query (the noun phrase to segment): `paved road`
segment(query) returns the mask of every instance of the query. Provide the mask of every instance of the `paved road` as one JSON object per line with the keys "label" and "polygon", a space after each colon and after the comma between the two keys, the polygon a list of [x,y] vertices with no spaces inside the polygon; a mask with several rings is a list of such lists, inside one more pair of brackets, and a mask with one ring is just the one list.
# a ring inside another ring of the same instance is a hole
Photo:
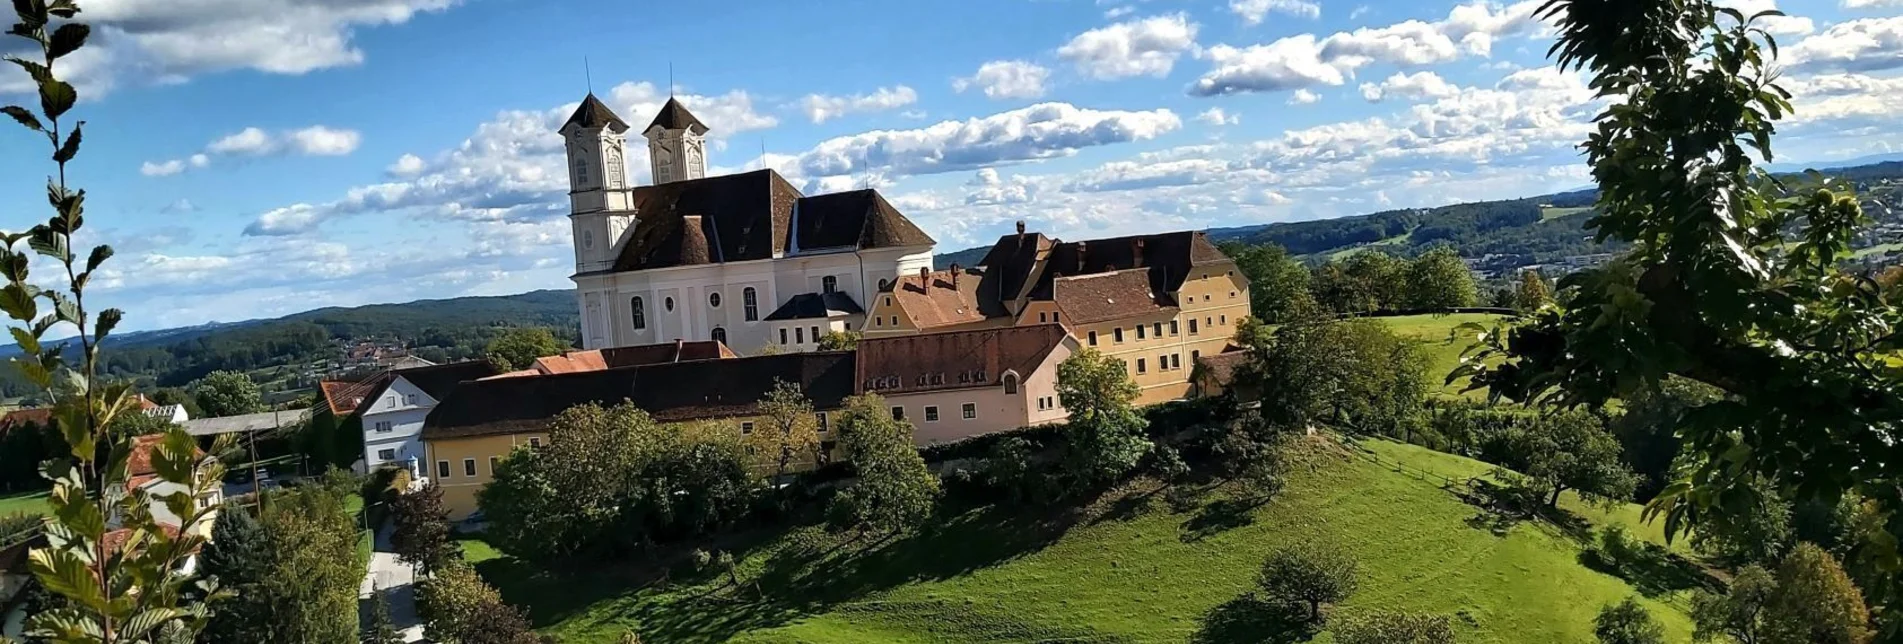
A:
{"label": "paved road", "polygon": [[410,565],[400,562],[392,550],[389,540],[391,529],[387,522],[376,532],[373,549],[364,580],[360,586],[360,615],[368,618],[373,588],[382,590],[388,597],[392,619],[402,635],[405,642],[424,642],[423,628],[415,610],[414,593],[414,571]]}

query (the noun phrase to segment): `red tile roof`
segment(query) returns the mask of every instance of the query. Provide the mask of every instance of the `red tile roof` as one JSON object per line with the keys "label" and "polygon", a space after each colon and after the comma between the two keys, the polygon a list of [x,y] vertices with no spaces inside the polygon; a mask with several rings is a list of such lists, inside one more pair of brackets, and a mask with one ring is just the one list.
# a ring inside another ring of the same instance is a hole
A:
{"label": "red tile roof", "polygon": [[997,385],[1005,371],[1014,371],[1021,379],[1029,377],[1068,336],[1062,325],[1046,324],[956,332],[935,333],[862,339],[858,345],[857,380],[861,391],[885,394],[902,394]]}
{"label": "red tile roof", "polygon": [[893,296],[915,327],[922,330],[985,321],[988,316],[981,310],[979,291],[983,276],[975,271],[961,269],[956,273],[950,270],[931,272],[922,278],[917,274],[901,276],[881,294]]}

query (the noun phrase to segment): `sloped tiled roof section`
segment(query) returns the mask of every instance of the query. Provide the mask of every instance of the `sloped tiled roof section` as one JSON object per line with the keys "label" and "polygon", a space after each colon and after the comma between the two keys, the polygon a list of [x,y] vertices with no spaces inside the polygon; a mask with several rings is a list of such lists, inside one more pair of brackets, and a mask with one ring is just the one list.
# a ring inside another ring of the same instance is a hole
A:
{"label": "sloped tiled roof section", "polygon": [[904,394],[998,385],[1005,371],[1015,371],[1020,378],[1028,377],[1068,337],[1065,329],[1056,323],[958,332],[935,333],[863,339],[858,344],[857,374],[860,390],[884,394]]}
{"label": "sloped tiled roof section", "polygon": [[[928,273],[922,278],[917,275],[899,276],[881,295],[890,295],[895,298],[916,327],[926,329],[979,322],[991,317],[981,297],[981,291],[984,287],[984,274],[962,268],[957,272],[945,270]],[[1003,315],[1001,306],[996,314]]]}
{"label": "sloped tiled roof section", "polygon": [[781,321],[799,319],[822,319],[839,316],[855,315],[864,313],[864,309],[846,293],[836,291],[828,293],[806,293],[793,296],[783,305],[764,318],[768,321]]}
{"label": "sloped tiled roof section", "polygon": [[799,200],[795,218],[798,247],[802,250],[837,248],[854,248],[863,249],[934,245],[935,241],[901,213],[875,190],[866,189],[806,197]]}
{"label": "sloped tiled roof section", "polygon": [[658,127],[665,129],[690,129],[696,134],[703,134],[710,129],[697,118],[676,98],[670,97],[650,123],[647,129]]}
{"label": "sloped tiled roof section", "polygon": [[594,95],[589,93],[561,129],[565,130],[570,126],[589,128],[609,127],[618,132],[625,132],[630,126]]}
{"label": "sloped tiled roof section", "polygon": [[801,196],[794,187],[770,169],[637,187],[630,194],[637,216],[636,227],[613,269],[617,272],[709,263],[768,259],[785,251],[794,204]]}
{"label": "sloped tiled roof section", "polygon": [[1150,276],[1143,269],[1129,269],[1115,272],[1064,277],[1054,280],[1050,298],[1072,323],[1087,324],[1153,313],[1167,308],[1166,297],[1160,297],[1152,292]]}
{"label": "sloped tiled roof section", "polygon": [[629,400],[661,422],[735,417],[754,414],[758,403],[780,379],[798,384],[816,409],[835,409],[854,392],[854,352],[816,352],[715,360],[697,360],[558,375],[487,380],[462,384],[428,415],[422,437],[431,440],[546,430],[547,422],[565,409],[584,404],[612,405]]}
{"label": "sloped tiled roof section", "polygon": [[383,372],[362,381],[324,381],[320,383],[320,389],[325,397],[326,403],[334,416],[341,418],[356,412],[365,400],[369,400],[371,392],[380,389],[389,379],[389,372]]}

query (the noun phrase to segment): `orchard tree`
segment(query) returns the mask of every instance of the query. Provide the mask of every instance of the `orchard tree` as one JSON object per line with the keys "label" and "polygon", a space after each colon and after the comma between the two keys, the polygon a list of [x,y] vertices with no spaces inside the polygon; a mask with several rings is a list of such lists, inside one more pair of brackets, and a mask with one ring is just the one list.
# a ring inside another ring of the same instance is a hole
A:
{"label": "orchard tree", "polygon": [[772,388],[758,404],[759,415],[765,419],[765,427],[754,432],[750,438],[758,453],[765,454],[775,465],[775,483],[784,483],[790,467],[797,460],[818,461],[822,453],[821,441],[817,431],[817,419],[810,401],[796,384],[776,379]]}
{"label": "orchard tree", "polygon": [[1311,621],[1321,619],[1321,605],[1337,603],[1351,596],[1358,589],[1359,569],[1357,562],[1338,548],[1309,541],[1297,545],[1278,548],[1269,555],[1262,566],[1257,584],[1268,596],[1304,605]]}
{"label": "orchard tree", "polygon": [[842,444],[857,478],[835,497],[832,511],[835,522],[886,533],[893,533],[922,524],[930,515],[941,492],[938,479],[929,471],[913,443],[911,424],[893,418],[884,400],[874,393],[851,397],[838,415]]}
{"label": "orchard tree", "polygon": [[1146,435],[1147,421],[1132,406],[1140,390],[1131,378],[1124,362],[1085,347],[1058,365],[1057,388],[1060,404],[1070,411],[1070,418],[1064,426],[1066,472],[1080,485],[1085,487],[1113,480],[1130,471],[1152,447]]}
{"label": "orchard tree", "polygon": [[557,338],[547,327],[513,327],[505,330],[489,341],[485,349],[485,357],[503,371],[531,368],[537,358],[558,355],[568,349],[567,343]]}
{"label": "orchard tree", "polygon": [[[1868,220],[1853,197],[1818,177],[1783,180],[1756,165],[1774,159],[1771,143],[1777,122],[1792,112],[1791,96],[1775,82],[1784,68],[1758,19],[1708,0],[1640,0],[1615,4],[1585,0],[1556,0],[1539,12],[1559,34],[1553,51],[1561,69],[1586,71],[1603,107],[1583,148],[1599,189],[1594,216],[1585,224],[1597,240],[1631,244],[1632,250],[1599,267],[1570,274],[1559,283],[1565,309],[1551,309],[1501,328],[1480,331],[1480,349],[1465,363],[1475,385],[1507,399],[1564,406],[1601,406],[1659,388],[1672,375],[1714,387],[1725,399],[1684,416],[1677,428],[1692,459],[1689,474],[1647,505],[1647,517],[1664,516],[1667,534],[1683,534],[1704,513],[1735,511],[1748,500],[1726,492],[1751,481],[1746,472],[1790,488],[1798,500],[1833,502],[1848,491],[1880,504],[1886,535],[1873,541],[1881,570],[1900,569],[1895,543],[1903,534],[1903,460],[1895,446],[1895,429],[1903,424],[1903,373],[1892,361],[1903,345],[1903,311],[1875,279],[1846,270],[1853,240]],[[1894,580],[1879,585],[1880,595],[1895,599]]]}
{"label": "orchard tree", "polygon": [[1309,269],[1290,255],[1280,246],[1273,244],[1249,245],[1225,241],[1221,248],[1235,263],[1240,273],[1248,279],[1252,315],[1271,323],[1279,323],[1310,317],[1318,313],[1320,307],[1311,291]]}
{"label": "orchard tree", "polygon": [[1663,626],[1634,598],[1629,597],[1619,603],[1605,606],[1594,619],[1594,634],[1600,644],[1665,644]]}
{"label": "orchard tree", "polygon": [[1356,433],[1375,433],[1390,430],[1404,418],[1418,410],[1426,395],[1426,362],[1415,342],[1399,337],[1381,320],[1353,319],[1287,324],[1271,332],[1264,330],[1242,334],[1238,339],[1247,344],[1253,358],[1241,377],[1261,392],[1262,412],[1269,422],[1280,426],[1302,428],[1315,424],[1333,425]]}
{"label": "orchard tree", "polygon": [[450,539],[450,527],[442,500],[442,488],[432,480],[420,490],[398,494],[390,504],[392,527],[390,538],[392,547],[402,561],[429,571],[440,567],[447,560],[457,556],[458,551]]}
{"label": "orchard tree", "polygon": [[1523,270],[1513,295],[1513,307],[1524,313],[1532,313],[1544,306],[1555,302],[1551,286],[1545,278],[1536,270]]}
{"label": "orchard tree", "polygon": [[1439,244],[1406,264],[1405,273],[1405,290],[1404,307],[1415,309],[1444,309],[1474,306],[1478,299],[1478,290],[1471,271],[1451,247]]}
{"label": "orchard tree", "polygon": [[[152,468],[175,491],[160,497],[147,486],[130,486],[127,463],[133,448],[132,436],[109,431],[118,415],[141,413],[125,385],[105,382],[100,348],[125,315],[119,309],[89,310],[86,294],[93,276],[114,253],[104,244],[81,252],[75,237],[83,237],[85,192],[68,185],[68,166],[80,151],[82,124],[64,119],[80,98],[73,85],[59,78],[60,62],[86,45],[91,27],[73,20],[81,10],[73,0],[20,0],[13,3],[17,22],[6,32],[23,40],[5,60],[21,68],[37,90],[39,111],[11,104],[0,110],[43,141],[55,168],[43,191],[52,216],[22,232],[0,233],[0,272],[7,278],[0,290],[0,308],[14,324],[9,330],[20,354],[10,359],[27,382],[49,401],[64,450],[39,468],[51,482],[47,545],[29,550],[26,568],[44,589],[64,600],[26,618],[25,635],[40,641],[106,643],[193,639],[202,628],[209,612],[197,598],[220,599],[224,594],[185,575],[170,575],[206,543],[197,531],[166,531],[149,508],[163,502],[186,526],[208,521],[215,508],[200,508],[193,499],[214,493],[224,471],[216,459],[204,465],[195,439],[180,428],[169,429],[151,452]],[[34,283],[29,274],[35,263],[53,270],[53,279]],[[108,542],[109,528],[127,530],[128,538]],[[54,343],[48,333],[72,336]],[[216,453],[230,444],[227,440],[213,445]]]}
{"label": "orchard tree", "polygon": [[1527,476],[1543,496],[1547,507],[1555,507],[1562,491],[1575,490],[1588,499],[1608,503],[1624,503],[1629,501],[1637,478],[1620,460],[1620,446],[1597,418],[1585,413],[1566,412],[1552,414],[1510,431],[1506,438],[1509,466]]}
{"label": "orchard tree", "polygon": [[1765,623],[1769,616],[1766,609],[1777,593],[1777,583],[1769,572],[1757,565],[1748,565],[1738,571],[1731,581],[1728,592],[1722,595],[1699,589],[1693,596],[1691,617],[1695,625],[1694,640],[1700,642],[1717,642],[1734,641],[1740,644],[1768,644]]}
{"label": "orchard tree", "polygon": [[199,408],[209,417],[223,417],[254,413],[264,410],[260,389],[249,377],[241,373],[221,370],[209,373],[190,385],[190,391]]}

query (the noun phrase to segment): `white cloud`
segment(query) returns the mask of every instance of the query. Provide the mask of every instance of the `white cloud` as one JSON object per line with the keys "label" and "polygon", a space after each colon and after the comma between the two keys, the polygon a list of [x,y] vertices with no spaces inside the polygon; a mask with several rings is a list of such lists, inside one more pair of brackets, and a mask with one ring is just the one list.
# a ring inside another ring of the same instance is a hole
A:
{"label": "white cloud", "polygon": [[1856,9],[1899,7],[1903,7],[1903,0],[1843,0],[1842,6],[1846,8]]}
{"label": "white cloud", "polygon": [[989,99],[1014,99],[1035,98],[1043,95],[1050,72],[1047,68],[1030,62],[1015,60],[1000,60],[983,63],[973,76],[953,79],[952,84],[954,90],[961,93],[972,88],[980,89]]}
{"label": "white cloud", "polygon": [[[321,69],[362,64],[366,55],[352,40],[362,28],[403,24],[419,13],[445,11],[460,0],[353,0],[321,3],[310,0],[193,0],[181,2],[154,2],[147,0],[99,0],[85,4],[82,19],[93,27],[93,38],[82,52],[85,63],[68,66],[83,92],[94,95],[115,85],[121,79],[139,79],[156,83],[177,83],[199,74],[232,69],[249,69],[278,74],[300,74]],[[26,77],[10,65],[0,76],[0,90],[18,91]]]}
{"label": "white cloud", "polygon": [[[1776,37],[1795,36],[1809,34],[1815,30],[1814,21],[1807,16],[1763,16],[1753,24]],[[1778,0],[1717,0],[1719,6],[1737,10],[1747,17],[1753,16],[1766,11],[1779,10]]]}
{"label": "white cloud", "polygon": [[1076,176],[1065,183],[1064,190],[1071,192],[1099,192],[1137,190],[1165,186],[1192,185],[1212,182],[1227,177],[1231,168],[1227,162],[1210,159],[1181,159],[1166,161],[1122,161],[1110,162]]}
{"label": "white cloud", "polygon": [[809,93],[801,102],[801,108],[809,119],[816,124],[851,113],[875,112],[894,109],[916,103],[918,99],[917,93],[910,87],[900,85],[893,88],[878,88],[873,93],[848,96],[829,96]]}
{"label": "white cloud", "polygon": [[309,204],[299,203],[266,211],[243,230],[246,236],[279,236],[299,233],[312,229],[324,215],[323,208]]}
{"label": "white cloud", "polygon": [[1198,25],[1190,22],[1184,14],[1178,13],[1115,24],[1079,34],[1057,50],[1059,56],[1075,65],[1081,73],[1096,79],[1114,79],[1146,75],[1158,77],[1166,76],[1181,55],[1194,48]]}
{"label": "white cloud", "polygon": [[871,170],[899,176],[969,170],[994,164],[1066,156],[1081,148],[1150,139],[1179,128],[1182,120],[1167,108],[1148,111],[1090,110],[1063,103],[1044,103],[964,121],[947,121],[911,130],[880,130],[825,140],[799,156],[792,166],[794,173],[809,177],[850,175]]}
{"label": "white cloud", "polygon": [[1267,44],[1238,48],[1227,45],[1217,45],[1208,49],[1202,56],[1212,62],[1212,69],[1191,85],[1190,92],[1195,95],[1210,96],[1236,93],[1289,90],[1319,85],[1339,86],[1346,82],[1346,75],[1343,69],[1325,62],[1320,58],[1320,50],[1313,35],[1301,34]]}
{"label": "white cloud", "polygon": [[[778,119],[774,116],[756,111],[750,94],[742,90],[733,90],[721,95],[674,94],[676,98],[709,128],[708,137],[719,138],[748,131],[771,128],[778,125]],[[610,94],[612,105],[622,117],[637,129],[645,128],[670,96],[651,82],[624,82],[613,87]]]}
{"label": "white cloud", "polygon": [[1260,24],[1270,12],[1274,12],[1299,17],[1312,19],[1320,17],[1320,6],[1315,2],[1304,0],[1230,0],[1228,6],[1229,10],[1242,18],[1245,24],[1252,25]]}
{"label": "white cloud", "polygon": [[1131,6],[1119,6],[1106,10],[1103,15],[1106,19],[1113,20],[1130,14],[1135,11],[1135,7]]}
{"label": "white cloud", "polygon": [[416,155],[406,153],[385,170],[391,175],[401,177],[413,176],[423,171],[427,166],[426,162]]}
{"label": "white cloud", "polygon": [[181,173],[187,169],[201,169],[210,165],[212,156],[261,156],[284,153],[311,156],[343,156],[355,151],[361,143],[361,134],[354,130],[331,128],[320,124],[298,130],[272,133],[257,127],[248,127],[236,133],[219,138],[207,144],[203,152],[192,154],[185,158],[143,163],[140,170],[144,176],[169,176]]}
{"label": "white cloud", "polygon": [[1239,116],[1228,113],[1219,107],[1212,107],[1197,115],[1196,120],[1203,123],[1213,126],[1235,125],[1239,123]]}
{"label": "white cloud", "polygon": [[1289,99],[1285,102],[1290,105],[1305,105],[1317,103],[1322,99],[1321,95],[1309,89],[1298,89],[1291,93]]}
{"label": "white cloud", "polygon": [[1039,187],[1023,175],[1012,175],[1008,180],[1001,177],[998,171],[992,168],[983,168],[976,173],[972,180],[964,184],[972,189],[966,196],[964,201],[965,205],[1004,205],[1029,203],[1035,200]]}
{"label": "white cloud", "polygon": [[1363,83],[1360,87],[1360,92],[1365,99],[1371,102],[1379,102],[1387,99],[1410,100],[1417,100],[1425,98],[1441,98],[1454,95],[1459,92],[1459,88],[1449,83],[1433,72],[1423,71],[1412,74],[1397,73],[1378,83]]}
{"label": "white cloud", "polygon": [[1792,66],[1813,69],[1872,71],[1903,67],[1903,15],[1895,17],[1859,19],[1836,24],[1821,32],[1806,38],[1785,50],[1784,57]]}
{"label": "white cloud", "polygon": [[317,156],[337,156],[346,155],[356,150],[362,140],[358,131],[334,129],[319,125],[294,131],[288,134],[287,141],[298,154]]}

